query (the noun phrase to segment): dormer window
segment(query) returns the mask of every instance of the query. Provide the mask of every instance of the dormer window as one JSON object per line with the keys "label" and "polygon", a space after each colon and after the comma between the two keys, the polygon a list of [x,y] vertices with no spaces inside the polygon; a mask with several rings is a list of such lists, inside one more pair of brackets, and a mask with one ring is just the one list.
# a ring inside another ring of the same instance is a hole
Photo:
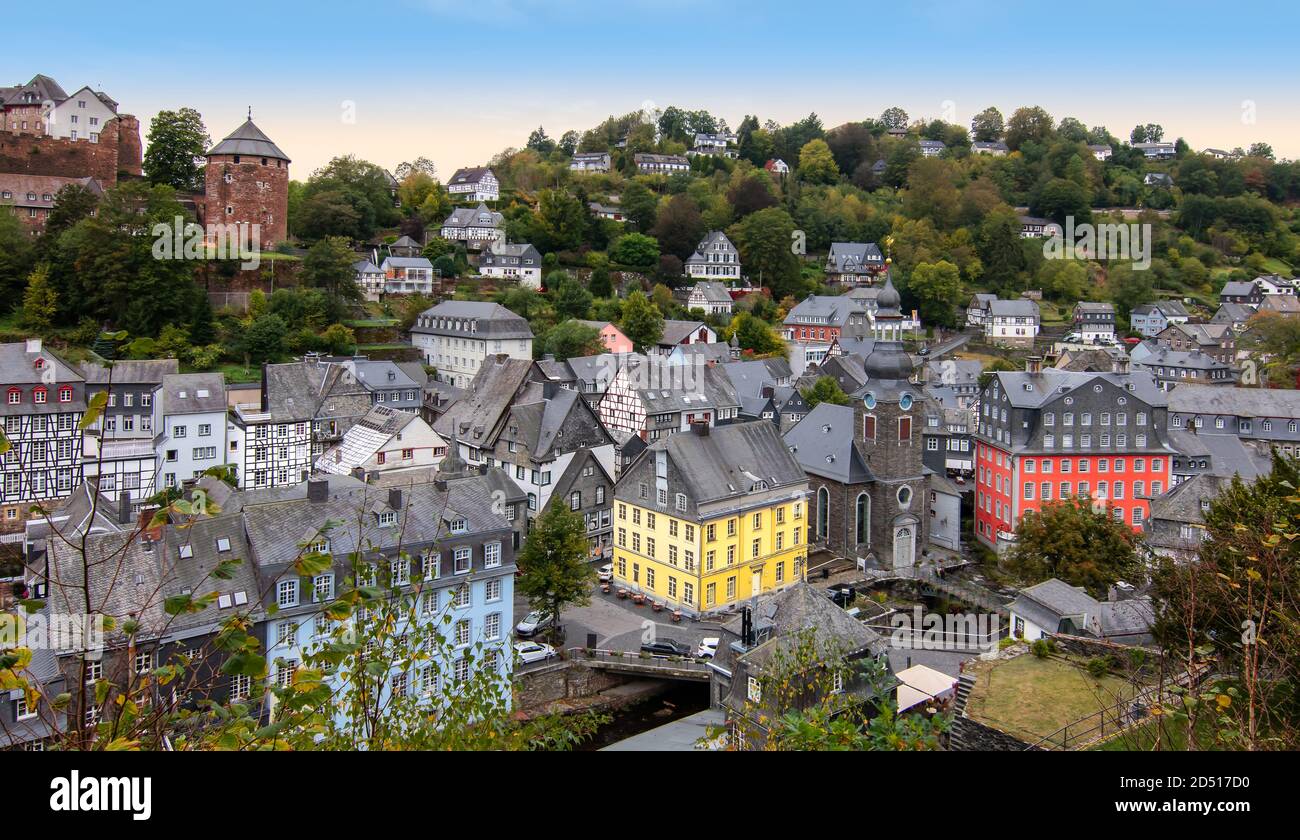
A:
{"label": "dormer window", "polygon": [[392,511],[383,511],[378,514],[378,522],[380,526],[390,526],[396,523],[397,519],[397,514]]}
{"label": "dormer window", "polygon": [[450,524],[450,530],[454,533],[462,533],[468,530],[467,520],[461,516],[452,520]]}

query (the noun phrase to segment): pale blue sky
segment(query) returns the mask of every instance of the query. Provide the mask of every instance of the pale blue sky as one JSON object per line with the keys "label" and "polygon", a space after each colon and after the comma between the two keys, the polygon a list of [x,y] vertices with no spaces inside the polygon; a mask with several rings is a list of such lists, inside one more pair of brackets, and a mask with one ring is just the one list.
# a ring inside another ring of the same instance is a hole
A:
{"label": "pale blue sky", "polygon": [[914,117],[944,117],[963,122],[991,103],[1009,114],[1017,105],[1036,104],[1125,136],[1136,122],[1157,122],[1198,149],[1270,142],[1280,156],[1300,157],[1300,86],[1292,42],[1300,14],[1287,3],[1099,2],[1064,5],[1020,0],[931,2],[686,2],[682,0],[375,0],[363,3],[289,1],[262,4],[60,3],[59,18],[76,24],[53,29],[49,6],[22,4],[6,10],[6,28],[59,42],[58,50],[7,51],[0,58],[0,80],[9,85],[46,72],[71,90],[83,84],[101,86],[146,124],[156,110],[189,105],[200,110],[215,140],[236,127],[250,104],[256,121],[293,159],[299,179],[336,154],[353,152],[388,167],[423,154],[433,159],[444,177],[507,146],[520,146],[539,123],[553,136],[650,103],[708,109],[736,125],[747,112],[786,123],[816,110],[828,127],[900,104]]}

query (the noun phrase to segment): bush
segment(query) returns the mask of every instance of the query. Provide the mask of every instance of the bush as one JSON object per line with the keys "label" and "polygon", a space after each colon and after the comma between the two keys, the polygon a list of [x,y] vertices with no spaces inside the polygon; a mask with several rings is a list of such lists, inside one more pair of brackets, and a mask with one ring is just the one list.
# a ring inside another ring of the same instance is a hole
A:
{"label": "bush", "polygon": [[1001,639],[998,643],[999,650],[1004,650],[1018,643],[1020,640],[1009,635],[1008,637]]}
{"label": "bush", "polygon": [[1113,662],[1109,656],[1098,656],[1088,660],[1085,665],[1086,669],[1091,676],[1095,678],[1100,678],[1110,671],[1113,666]]}
{"label": "bush", "polygon": [[1044,659],[1054,652],[1055,646],[1051,640],[1041,638],[1031,643],[1031,652],[1037,658]]}

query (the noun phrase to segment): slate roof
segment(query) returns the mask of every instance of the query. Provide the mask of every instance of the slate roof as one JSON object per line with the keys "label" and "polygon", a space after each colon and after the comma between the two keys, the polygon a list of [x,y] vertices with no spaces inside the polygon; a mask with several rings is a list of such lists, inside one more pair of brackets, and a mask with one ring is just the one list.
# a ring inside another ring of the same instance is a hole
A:
{"label": "slate roof", "polygon": [[462,207],[454,209],[450,215],[442,222],[442,227],[460,228],[479,227],[499,228],[504,222],[503,214],[488,209],[485,204],[480,203],[477,208]]}
{"label": "slate roof", "polygon": [[419,268],[432,270],[432,263],[427,258],[421,257],[395,256],[390,255],[384,259],[382,267],[385,271],[388,267],[399,268]]}
{"label": "slate roof", "polygon": [[301,422],[318,419],[358,417],[370,409],[370,399],[366,390],[343,365],[326,362],[301,361],[281,364],[267,364],[263,370],[265,403],[261,408],[272,423]]}
{"label": "slate roof", "polygon": [[1039,314],[1039,308],[1035,302],[1027,299],[1020,298],[1010,300],[996,299],[989,302],[989,313],[991,317],[1031,317],[1038,320]]}
{"label": "slate roof", "polygon": [[[12,206],[24,208],[53,209],[60,190],[69,185],[76,184],[84,187],[96,196],[103,196],[104,190],[98,179],[91,177],[72,177],[18,173],[0,173],[0,189],[12,193],[11,197],[0,201],[0,206]],[[36,198],[28,198],[30,193]]]}
{"label": "slate roof", "polygon": [[[28,353],[25,341],[0,344],[0,382],[6,385],[34,385],[46,382],[45,371],[54,370],[56,383],[68,383],[84,381],[84,377],[80,372],[43,346],[39,352]],[[36,363],[38,358],[42,360],[43,367],[37,368]]]}
{"label": "slate roof", "polygon": [[760,397],[764,385],[769,385],[774,388],[780,383],[788,383],[793,375],[788,360],[782,357],[731,362],[719,366],[730,381],[738,396],[753,398]]}
{"label": "slate roof", "polygon": [[[810,295],[790,310],[784,321],[785,326],[801,326],[805,325],[820,326],[844,327],[852,314],[866,311],[860,300],[849,295]],[[825,319],[813,321],[803,320],[808,318]]]}
{"label": "slate roof", "polygon": [[1221,289],[1220,296],[1249,296],[1259,293],[1254,281],[1228,281]]}
{"label": "slate roof", "polygon": [[1132,360],[1135,366],[1153,367],[1158,366],[1208,371],[1213,370],[1230,370],[1228,365],[1199,350],[1185,351],[1170,349],[1159,345],[1148,353]]}
{"label": "slate roof", "polygon": [[838,242],[832,242],[828,255],[828,271],[840,273],[855,273],[864,267],[874,265],[878,266],[883,265],[883,255],[876,243]]}
{"label": "slate roof", "polygon": [[1082,589],[1070,585],[1056,578],[1052,578],[1021,590],[1009,606],[1011,611],[1028,619],[1049,632],[1056,632],[1063,618],[1069,616],[1082,616],[1089,618],[1097,615],[1099,602]]}
{"label": "slate roof", "polygon": [[521,393],[529,379],[540,375],[531,360],[514,359],[499,355],[487,358],[471,382],[466,394],[435,422],[433,429],[445,438],[456,437],[463,443],[475,447],[488,446],[495,437],[493,431],[502,421],[512,404]]}
{"label": "slate roof", "polygon": [[44,74],[36,74],[28,83],[8,88],[0,88],[6,95],[0,98],[0,104],[8,105],[22,103],[26,93],[31,93],[35,102],[40,103],[47,101],[60,103],[68,99],[68,95],[56,80]]}
{"label": "slate roof", "polygon": [[1209,473],[1227,478],[1238,474],[1249,480],[1271,471],[1271,462],[1269,454],[1260,442],[1243,440],[1234,433],[1195,433],[1182,429],[1171,429],[1168,433],[1169,445],[1179,454],[1190,459],[1209,459]]}
{"label": "slate roof", "polygon": [[113,362],[112,367],[88,361],[82,362],[78,366],[87,384],[106,385],[111,381],[116,384],[161,384],[165,375],[179,373],[179,362],[175,359],[162,359],[158,360],[122,360]]}
{"label": "slate roof", "polygon": [[287,163],[291,160],[256,126],[250,118],[210,150],[207,156],[220,155],[246,155],[252,157],[264,157],[280,159]]}
{"label": "slate roof", "polygon": [[807,482],[803,470],[786,448],[771,421],[755,421],[716,426],[706,434],[684,432],[659,439],[647,447],[647,452],[665,451],[676,466],[695,504],[732,499],[742,499],[750,494],[755,483],[762,480],[770,489]]}
{"label": "slate roof", "polygon": [[679,344],[697,331],[706,326],[704,323],[698,321],[664,320],[662,334],[657,344],[662,347],[671,347]]}
{"label": "slate roof", "polygon": [[693,286],[692,291],[699,291],[708,303],[721,303],[730,304],[733,300],[725,284],[715,281],[699,281]]}
{"label": "slate roof", "polygon": [[784,435],[784,443],[805,472],[846,484],[857,484],[871,481],[874,477],[866,461],[854,443],[854,411],[852,406],[842,406],[822,401]]}
{"label": "slate roof", "polygon": [[564,443],[561,437],[565,422],[574,411],[581,412],[612,444],[612,440],[576,390],[560,388],[551,398],[544,398],[540,385],[530,385],[510,409],[502,437],[524,445],[535,460],[548,460],[556,450],[556,446]]}
{"label": "slate roof", "polygon": [[[1133,385],[1132,393],[1152,407],[1165,406],[1170,392],[1161,391],[1150,373],[1141,371],[1124,374],[1100,372],[1081,372],[1065,371],[1053,368],[1045,368],[1041,373],[1035,374],[1019,371],[1000,371],[992,373],[999,381],[1011,405],[1020,408],[1036,408],[1054,399],[1059,395],[1091,384],[1099,379],[1107,381],[1118,388],[1126,390],[1129,384]],[[1031,390],[1025,390],[1025,385],[1033,386]]]}
{"label": "slate roof", "polygon": [[396,435],[412,423],[421,422],[415,413],[396,410],[382,405],[374,405],[369,412],[349,428],[339,443],[316,460],[316,468],[322,471],[346,475],[367,461]]}
{"label": "slate roof", "polygon": [[[1170,412],[1232,415],[1248,418],[1300,418],[1300,391],[1293,390],[1181,384],[1169,392],[1169,408]],[[1205,431],[1201,436],[1210,436]]]}
{"label": "slate roof", "polygon": [[520,265],[526,260],[531,260],[533,265],[540,270],[542,261],[541,255],[533,245],[526,243],[508,243],[498,240],[480,255],[480,267],[504,265]]}
{"label": "slate roof", "polygon": [[596,390],[603,392],[623,366],[646,360],[644,355],[632,353],[620,354],[605,353],[591,356],[569,358],[567,362],[577,382],[582,390],[587,390],[587,383],[597,383]]}
{"label": "slate roof", "polygon": [[1255,313],[1254,308],[1247,304],[1231,302],[1223,302],[1212,318],[1210,323],[1235,324],[1245,324]]}
{"label": "slate roof", "polygon": [[455,185],[462,185],[477,184],[483,180],[488,174],[491,174],[491,169],[487,167],[469,167],[459,169],[452,175],[448,182],[448,186]]}
{"label": "slate roof", "polygon": [[160,415],[172,415],[223,412],[228,408],[223,374],[217,373],[192,373],[188,374],[171,374],[163,377],[157,399]]}
{"label": "slate roof", "polygon": [[1151,501],[1151,510],[1150,519],[1193,524],[1200,524],[1204,522],[1201,501],[1214,499],[1231,485],[1231,479],[1219,475],[1201,474],[1187,479],[1175,485],[1163,494]]}
{"label": "slate roof", "polygon": [[389,487],[378,487],[338,476],[331,476],[328,497],[322,501],[309,501],[304,493],[292,499],[245,500],[242,512],[256,564],[262,568],[292,562],[300,551],[299,545],[320,532],[326,521],[339,523],[328,532],[331,555],[344,557],[354,551],[392,550],[400,545],[432,542],[448,535],[445,519],[451,512],[466,519],[471,533],[502,530],[509,526],[496,509],[493,494],[496,485],[484,475],[470,475],[449,481],[445,492],[432,483],[395,483],[403,489],[397,523],[389,526],[379,526],[376,512],[391,511]]}
{"label": "slate roof", "polygon": [[[649,371],[629,370],[629,377],[636,374],[639,383],[647,383],[646,387],[634,388],[649,415],[681,411],[698,411],[707,407],[715,409],[740,406],[739,398],[729,380],[715,366],[689,367],[662,360],[633,357],[623,365],[628,368],[651,367]],[[691,375],[679,375],[675,372],[685,368]]]}
{"label": "slate roof", "polygon": [[[752,613],[753,629],[760,644],[740,655],[739,659],[758,671],[779,652],[788,652],[810,632],[814,646],[828,654],[837,654],[849,657],[865,653],[876,657],[885,652],[888,646],[885,638],[835,604],[826,594],[805,581],[800,581],[782,591],[759,599]],[[722,626],[735,637],[740,637],[742,617],[737,615]]]}
{"label": "slate roof", "polygon": [[358,360],[349,361],[343,364],[351,369],[361,385],[371,390],[386,389],[419,389],[423,382],[418,382],[408,375],[407,371],[392,361],[382,360]]}
{"label": "slate roof", "polygon": [[[426,310],[421,314],[410,330],[415,333],[469,337],[487,340],[532,339],[533,333],[527,321],[512,311],[498,304],[490,302],[448,300]],[[433,322],[441,318],[462,322],[462,327],[457,330],[454,324],[438,328]],[[465,327],[464,322],[475,322],[476,329],[472,331]]]}

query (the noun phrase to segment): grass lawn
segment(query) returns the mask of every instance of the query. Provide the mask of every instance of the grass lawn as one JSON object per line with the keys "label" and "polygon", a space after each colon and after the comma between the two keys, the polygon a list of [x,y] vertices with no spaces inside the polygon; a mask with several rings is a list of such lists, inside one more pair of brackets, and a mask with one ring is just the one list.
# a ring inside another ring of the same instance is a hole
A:
{"label": "grass lawn", "polygon": [[227,363],[219,366],[212,372],[224,373],[227,383],[239,383],[260,382],[261,376],[261,370],[260,366],[247,367],[241,363]]}
{"label": "grass lawn", "polygon": [[399,319],[393,318],[370,318],[368,319],[348,320],[344,322],[345,326],[352,328],[358,328],[391,327],[395,326],[399,323]]}
{"label": "grass lawn", "polygon": [[1122,679],[1109,675],[1096,680],[1081,665],[1056,655],[1042,660],[1029,653],[1009,660],[973,663],[977,680],[967,706],[969,717],[1031,743],[1055,732],[1067,724],[1085,717],[1132,695],[1134,689]]}
{"label": "grass lawn", "polygon": [[[1092,748],[1093,751],[1153,751],[1157,749],[1157,736],[1159,736],[1159,750],[1164,751],[1183,751],[1187,750],[1184,723],[1171,720],[1154,719],[1150,722],[1143,724]],[[1215,750],[1214,739],[1214,723],[1207,717],[1201,717],[1196,723],[1196,737],[1198,750]]]}

